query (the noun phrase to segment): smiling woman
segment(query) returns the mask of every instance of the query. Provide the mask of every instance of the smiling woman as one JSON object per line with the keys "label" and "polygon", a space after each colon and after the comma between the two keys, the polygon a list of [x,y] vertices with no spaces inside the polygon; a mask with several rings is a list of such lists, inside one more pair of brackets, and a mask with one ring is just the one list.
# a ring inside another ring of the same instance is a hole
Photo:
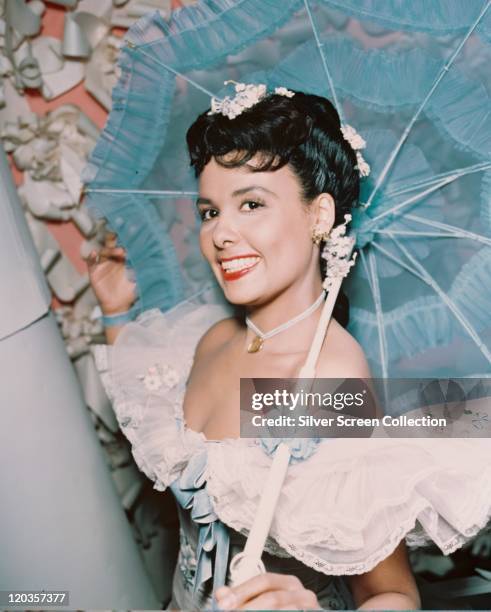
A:
{"label": "smiling woman", "polygon": [[[322,291],[319,263],[319,254],[310,246],[309,229],[316,221],[301,204],[298,181],[289,168],[285,166],[273,172],[255,172],[255,159],[238,168],[224,168],[213,159],[205,167],[200,177],[199,185],[200,193],[212,194],[210,199],[215,202],[215,207],[201,212],[205,218],[201,226],[200,241],[201,250],[214,271],[227,299],[234,304],[259,304],[282,292],[285,305],[290,301],[291,294],[299,290],[296,282],[305,283],[305,276],[311,277],[310,290],[304,297],[297,312],[308,306]],[[274,327],[274,321],[268,322],[266,315],[257,313],[258,324],[262,327]],[[234,195],[237,185],[244,185],[243,194]],[[254,175],[255,189],[250,187],[252,171]],[[280,290],[288,283],[291,288],[285,293]],[[317,276],[317,283],[312,282]],[[244,279],[239,283],[234,281]]]}
{"label": "smiling woman", "polygon": [[[320,256],[323,244],[314,250],[309,246],[315,226],[321,221],[324,238],[358,204],[359,182],[356,153],[344,136],[337,113],[330,102],[320,97],[297,92],[294,96],[274,94],[257,102],[253,107],[235,117],[232,121],[221,113],[202,113],[188,131],[187,140],[192,164],[199,179],[199,197],[197,205],[204,223],[212,222],[211,226],[202,224],[200,236],[202,253],[215,268],[222,259],[255,256],[260,259],[247,277],[256,285],[256,299],[264,299],[287,280],[285,276],[302,280],[305,307],[319,295],[325,271],[325,262]],[[229,284],[241,275],[230,278],[223,274],[216,276],[231,303],[244,303],[238,292],[246,291],[244,284]],[[340,292],[334,310],[334,318],[345,327],[349,319],[348,299]],[[236,245],[233,237],[244,232],[243,244]],[[290,300],[290,292],[283,293],[282,302],[286,305]],[[261,256],[261,244],[268,250]],[[255,314],[258,320],[268,315]],[[232,262],[232,267],[239,267],[239,262]],[[290,288],[294,292],[298,290],[297,285]]]}
{"label": "smiling woman", "polygon": [[[322,258],[324,244],[341,226],[358,202],[360,175],[367,170],[355,149],[360,137],[342,127],[333,105],[324,97],[280,89],[232,104],[226,113],[212,108],[200,115],[186,133],[189,153],[199,184],[200,246],[228,305],[183,303],[164,313],[152,309],[107,336],[114,347],[97,347],[96,359],[122,428],[132,443],[136,461],[160,491],[170,487],[176,498],[180,519],[181,551],[174,575],[171,608],[201,610],[209,608],[216,597],[221,608],[285,609],[311,608],[416,609],[421,602],[409,564],[405,543],[435,541],[445,553],[454,550],[486,523],[489,511],[490,474],[478,468],[486,461],[488,447],[476,441],[452,440],[453,447],[434,444],[450,440],[357,439],[291,440],[291,460],[262,558],[267,572],[231,589],[222,586],[230,581],[230,559],[242,549],[255,517],[271,463],[270,448],[264,440],[240,438],[240,378],[297,378],[316,334],[325,296],[326,260]],[[321,344],[316,364],[317,376],[336,378],[371,378],[362,347],[346,329],[349,309],[341,296]],[[103,309],[120,295],[122,310],[127,309],[129,289],[121,262],[89,262],[91,277]],[[457,498],[452,491],[466,492]],[[462,457],[471,457],[463,467]]]}

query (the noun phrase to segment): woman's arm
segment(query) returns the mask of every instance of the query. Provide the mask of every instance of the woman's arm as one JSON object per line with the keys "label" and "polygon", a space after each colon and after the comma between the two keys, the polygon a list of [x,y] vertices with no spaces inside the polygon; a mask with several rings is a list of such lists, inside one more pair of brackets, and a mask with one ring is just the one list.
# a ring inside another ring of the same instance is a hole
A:
{"label": "woman's arm", "polygon": [[[98,251],[94,250],[85,258],[87,265],[90,283],[104,315],[108,316],[122,313],[130,309],[136,298],[136,284],[128,278],[126,271],[126,252],[124,248],[116,246],[116,234],[109,232],[105,235],[104,242],[105,246]],[[113,345],[124,324],[106,327],[105,332],[107,343]]]}
{"label": "woman's arm", "polygon": [[419,593],[409,563],[405,542],[401,541],[393,553],[381,562],[373,569],[367,573],[348,577],[349,584],[357,607],[361,610],[415,610],[420,608],[421,604]]}
{"label": "woman's arm", "polygon": [[[401,541],[393,553],[381,562],[373,569],[365,574],[350,576],[348,579],[356,605],[361,610],[412,610],[419,609],[421,604],[418,590],[409,563],[405,542]],[[318,377],[359,378],[369,382],[372,376],[363,349],[353,337],[346,333],[336,363],[326,363],[320,362]],[[372,397],[377,397],[372,388]],[[377,413],[381,408],[376,405]]]}

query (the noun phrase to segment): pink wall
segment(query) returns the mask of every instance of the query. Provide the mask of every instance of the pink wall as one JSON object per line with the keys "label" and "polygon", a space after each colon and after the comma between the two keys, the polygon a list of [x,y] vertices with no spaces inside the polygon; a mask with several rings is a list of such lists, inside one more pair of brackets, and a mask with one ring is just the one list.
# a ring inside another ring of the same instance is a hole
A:
{"label": "pink wall", "polygon": [[[73,104],[78,106],[101,130],[106,121],[107,111],[86,91],[82,82],[63,95],[49,102],[45,101],[37,91],[26,92],[26,98],[31,109],[38,114],[42,115],[64,104]],[[80,257],[79,250],[84,238],[75,225],[70,222],[46,222],[47,227],[59,244],[63,252],[70,260],[78,271],[82,273],[86,271],[86,264]],[[62,39],[63,33],[65,8],[48,4],[45,14],[43,15],[41,35],[50,36]],[[12,171],[16,185],[22,183],[22,174],[11,164]],[[126,30],[114,28],[112,33],[119,36],[123,36]],[[170,0],[173,10],[181,5],[180,0]],[[58,299],[53,298],[53,307],[59,305]]]}

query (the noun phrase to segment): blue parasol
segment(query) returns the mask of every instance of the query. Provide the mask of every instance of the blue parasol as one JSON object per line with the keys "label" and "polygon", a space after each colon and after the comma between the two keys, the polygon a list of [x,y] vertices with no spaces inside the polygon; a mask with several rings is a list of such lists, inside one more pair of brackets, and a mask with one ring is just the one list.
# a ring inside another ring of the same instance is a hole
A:
{"label": "blue parasol", "polygon": [[211,273],[198,251],[198,223],[193,204],[198,189],[186,153],[185,132],[197,115],[209,107],[211,96],[222,98],[231,92],[223,83],[230,79],[247,83],[266,83],[270,89],[280,86],[325,96],[334,103],[343,121],[354,126],[368,144],[363,154],[371,167],[371,176],[362,181],[361,206],[354,211],[350,229],[360,256],[343,286],[351,302],[349,330],[363,346],[375,377],[484,377],[491,372],[491,106],[490,102],[491,20],[490,0],[469,3],[464,0],[421,2],[330,0],[241,1],[215,0],[177,9],[167,23],[157,11],[144,17],[129,30],[119,61],[121,76],[114,90],[112,111],[83,175],[88,207],[118,234],[119,243],[127,249],[129,264],[136,272],[140,310],[155,307],[165,310],[213,283]]}

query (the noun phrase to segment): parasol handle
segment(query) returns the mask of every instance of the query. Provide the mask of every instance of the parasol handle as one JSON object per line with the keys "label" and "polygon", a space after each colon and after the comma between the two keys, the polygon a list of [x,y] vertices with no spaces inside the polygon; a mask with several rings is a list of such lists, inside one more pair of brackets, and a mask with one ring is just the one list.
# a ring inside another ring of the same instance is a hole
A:
{"label": "parasol handle", "polygon": [[280,443],[275,453],[261,496],[257,512],[243,551],[235,555],[230,563],[231,581],[231,586],[236,586],[254,576],[266,571],[261,558],[262,553],[270,528],[279,496],[286,474],[290,457],[290,448],[284,443]]}
{"label": "parasol handle", "polygon": [[[312,379],[316,377],[315,372],[318,359],[327,330],[328,326],[330,322],[335,303],[337,298],[343,281],[349,269],[348,267],[345,274],[335,277],[330,277],[331,283],[326,300],[323,306],[321,316],[318,322],[314,336],[309,351],[307,358],[299,373],[298,378],[305,378]],[[345,260],[349,260],[353,251],[356,242],[354,238],[350,238],[351,242],[350,251]]]}
{"label": "parasol handle", "polygon": [[319,319],[311,346],[306,360],[299,373],[298,378],[315,378],[315,369],[316,365],[333,311],[334,307],[343,279],[342,277],[334,280],[326,299],[322,309],[321,316]]}

